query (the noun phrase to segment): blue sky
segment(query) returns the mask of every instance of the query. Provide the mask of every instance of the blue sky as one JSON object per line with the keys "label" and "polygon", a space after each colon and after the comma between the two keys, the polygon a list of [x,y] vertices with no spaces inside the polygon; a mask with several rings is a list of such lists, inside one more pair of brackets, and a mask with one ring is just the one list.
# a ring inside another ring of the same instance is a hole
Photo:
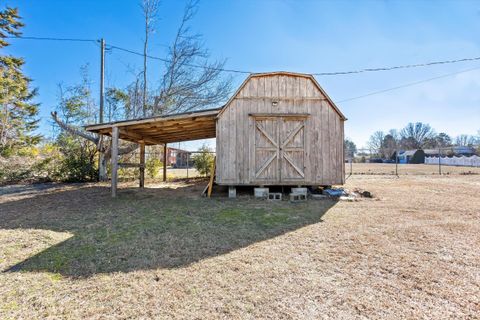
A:
{"label": "blue sky", "polygon": [[[237,1],[203,0],[192,24],[193,31],[203,34],[206,47],[211,51],[212,58],[227,59],[226,67],[257,72],[282,70],[311,73],[351,70],[480,56],[480,1],[309,1],[251,0]],[[342,103],[338,106],[348,118],[345,128],[347,137],[351,138],[359,147],[366,145],[369,136],[376,130],[400,129],[409,122],[427,122],[437,130],[455,136],[459,134],[476,134],[480,127],[480,69],[405,88]],[[98,1],[88,0],[45,0],[41,1],[3,0],[7,5],[18,7],[26,25],[22,33],[27,36],[106,39],[107,43],[139,51],[142,47],[142,14],[137,0]],[[99,61],[99,48],[93,43],[80,43],[13,40],[5,52],[24,57],[26,61],[25,71],[34,81],[34,86],[38,86],[42,120],[41,131],[48,136],[50,128],[48,115],[56,103],[58,82],[69,85],[79,81],[79,67],[88,63],[97,97]],[[412,69],[338,76],[320,76],[316,78],[335,102],[396,86],[463,70],[480,67],[480,61]],[[184,1],[163,0],[160,10],[160,16],[150,48],[151,55],[165,56],[166,45],[171,40],[178,25],[184,6]],[[141,68],[142,58],[115,51],[106,56],[106,86],[125,86],[133,77],[128,68]],[[150,81],[153,85],[159,81],[162,66],[161,62],[151,61]],[[185,143],[181,146],[194,150],[199,143]],[[239,85],[245,76],[235,75],[234,86]]]}

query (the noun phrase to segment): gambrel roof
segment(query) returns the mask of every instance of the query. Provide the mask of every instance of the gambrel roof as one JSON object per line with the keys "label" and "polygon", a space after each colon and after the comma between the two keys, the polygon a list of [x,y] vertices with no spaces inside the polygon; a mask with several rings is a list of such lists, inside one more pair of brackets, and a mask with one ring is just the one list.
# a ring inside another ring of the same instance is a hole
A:
{"label": "gambrel roof", "polygon": [[217,117],[220,117],[224,111],[228,108],[231,103],[239,94],[244,88],[247,84],[252,78],[260,77],[275,76],[286,76],[301,77],[306,78],[312,81],[315,86],[321,93],[329,103],[330,106],[335,110],[342,120],[348,120],[345,116],[340,110],[329,96],[316,80],[314,76],[310,74],[299,73],[282,71],[276,71],[278,72],[258,73],[253,73],[248,76],[232,96],[225,105],[219,113]]}

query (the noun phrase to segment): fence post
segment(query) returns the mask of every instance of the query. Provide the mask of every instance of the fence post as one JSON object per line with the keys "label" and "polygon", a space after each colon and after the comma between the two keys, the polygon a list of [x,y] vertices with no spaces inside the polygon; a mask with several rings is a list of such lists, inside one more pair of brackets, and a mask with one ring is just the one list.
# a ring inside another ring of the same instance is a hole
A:
{"label": "fence post", "polygon": [[439,167],[439,175],[440,175],[442,174],[441,169],[441,150],[439,147],[439,163],[438,161]]}
{"label": "fence post", "polygon": [[350,157],[350,177],[353,173],[353,157]]}
{"label": "fence post", "polygon": [[187,163],[187,180],[189,177],[189,152],[186,153]]}
{"label": "fence post", "polygon": [[395,163],[396,165],[395,170],[397,178],[398,176],[398,149],[396,149],[395,152],[396,157],[395,158]]}

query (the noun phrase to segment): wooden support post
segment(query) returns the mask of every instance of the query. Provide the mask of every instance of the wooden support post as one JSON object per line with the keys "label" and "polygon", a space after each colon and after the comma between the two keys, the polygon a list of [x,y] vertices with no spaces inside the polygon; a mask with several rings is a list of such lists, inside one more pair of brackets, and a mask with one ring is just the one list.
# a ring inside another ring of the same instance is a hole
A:
{"label": "wooden support post", "polygon": [[145,143],[141,142],[143,143],[140,143],[140,173],[139,186],[140,188],[144,188],[145,180]]}
{"label": "wooden support post", "polygon": [[[214,157],[214,160],[211,166],[210,173],[210,180],[209,180],[207,196],[208,196],[210,199],[213,188],[213,184],[215,180],[216,164],[216,157]],[[229,193],[230,195],[230,190]]]}
{"label": "wooden support post", "polygon": [[163,152],[163,181],[166,182],[167,178],[167,145],[165,142]]}
{"label": "wooden support post", "polygon": [[118,151],[119,135],[119,131],[118,127],[112,127],[112,138],[111,165],[112,165],[111,172],[111,193],[112,197],[116,197],[117,195],[117,190],[118,168]]}

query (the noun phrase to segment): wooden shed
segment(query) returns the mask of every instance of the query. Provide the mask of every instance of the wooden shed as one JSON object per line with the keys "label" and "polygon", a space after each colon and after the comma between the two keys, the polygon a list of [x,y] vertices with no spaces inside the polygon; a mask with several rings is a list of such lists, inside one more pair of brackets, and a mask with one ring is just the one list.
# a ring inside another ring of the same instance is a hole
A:
{"label": "wooden shed", "polygon": [[217,156],[216,182],[221,185],[331,185],[344,183],[344,150],[343,146],[345,117],[317,82],[312,75],[285,72],[251,74],[218,114],[216,129],[216,148]]}
{"label": "wooden shed", "polygon": [[[310,186],[344,184],[344,123],[346,119],[312,75],[287,72],[251,74],[226,104],[222,108],[92,125],[85,127],[88,131],[112,137],[112,196],[116,196],[117,167],[122,166],[132,166],[136,164],[118,164],[118,140],[122,139],[140,144],[140,163],[135,165],[140,167],[140,188],[144,182],[145,145],[163,144],[166,155],[167,143],[216,137],[216,183],[221,185],[236,186],[244,185],[259,186],[277,185]],[[164,168],[164,180],[167,175]]]}

